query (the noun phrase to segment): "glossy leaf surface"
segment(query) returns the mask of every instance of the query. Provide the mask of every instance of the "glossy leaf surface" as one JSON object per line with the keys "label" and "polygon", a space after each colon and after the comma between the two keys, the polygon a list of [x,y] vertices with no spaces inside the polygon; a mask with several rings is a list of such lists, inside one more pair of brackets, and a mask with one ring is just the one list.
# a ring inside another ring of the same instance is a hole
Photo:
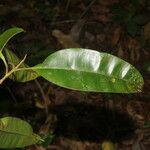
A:
{"label": "glossy leaf surface", "polygon": [[22,32],[25,31],[21,28],[20,28],[14,27],[16,28],[12,28],[7,30],[3,33],[0,35],[0,51],[2,51],[5,46],[10,39],[17,34]]}
{"label": "glossy leaf surface", "polygon": [[54,53],[48,57],[46,59],[43,63],[32,68],[37,72],[43,77],[53,83],[63,87],[75,90],[86,91],[98,92],[127,93],[131,93],[140,92],[142,88],[143,84],[143,79],[140,73],[130,64],[119,58],[109,54],[105,53],[101,53],[93,50],[77,48],[78,49],[67,49],[59,51]]}
{"label": "glossy leaf surface", "polygon": [[20,119],[11,117],[0,118],[0,148],[18,148],[28,146],[36,143],[40,141],[41,139],[38,135],[34,134],[31,126],[26,122]]}
{"label": "glossy leaf surface", "polygon": [[[13,74],[9,76],[9,78],[15,81],[22,82],[26,82],[32,80],[33,80],[38,77],[38,75],[35,71],[31,70],[20,70],[22,71],[17,71],[13,73]],[[10,67],[10,69],[14,69],[12,68],[14,67],[20,63],[21,59],[16,56],[11,50],[5,48],[4,53],[8,63]],[[30,67],[26,64],[24,63],[18,68],[28,68]]]}

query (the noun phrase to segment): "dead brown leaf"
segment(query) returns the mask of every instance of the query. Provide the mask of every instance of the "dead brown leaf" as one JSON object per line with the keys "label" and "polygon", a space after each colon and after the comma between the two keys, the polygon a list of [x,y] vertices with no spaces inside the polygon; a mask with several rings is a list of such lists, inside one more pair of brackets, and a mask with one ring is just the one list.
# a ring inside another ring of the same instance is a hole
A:
{"label": "dead brown leaf", "polygon": [[140,49],[140,44],[138,40],[134,38],[132,38],[130,37],[127,42],[128,48],[131,49]]}
{"label": "dead brown leaf", "polygon": [[121,58],[125,57],[124,56],[124,51],[120,45],[119,48],[117,50],[117,56]]}
{"label": "dead brown leaf", "polygon": [[83,20],[80,20],[76,23],[74,24],[70,31],[70,35],[72,39],[76,42],[80,39],[80,37],[83,27],[85,23],[85,20],[81,19]]}
{"label": "dead brown leaf", "polygon": [[135,142],[134,142],[132,146],[132,150],[146,150],[144,146],[141,142],[137,141]]}
{"label": "dead brown leaf", "polygon": [[112,36],[111,43],[113,46],[117,44],[119,41],[121,35],[121,31],[122,31],[121,27],[117,27],[114,31]]}
{"label": "dead brown leaf", "polygon": [[58,30],[54,30],[53,29],[52,34],[56,39],[57,37],[58,42],[64,47],[62,48],[77,48],[82,47],[80,45],[73,40],[71,36],[63,33],[62,31]]}

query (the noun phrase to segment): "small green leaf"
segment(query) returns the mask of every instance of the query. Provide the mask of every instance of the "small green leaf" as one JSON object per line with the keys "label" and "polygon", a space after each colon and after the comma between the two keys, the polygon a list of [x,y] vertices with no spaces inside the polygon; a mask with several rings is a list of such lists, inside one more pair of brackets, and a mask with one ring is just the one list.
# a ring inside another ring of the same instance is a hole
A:
{"label": "small green leaf", "polygon": [[[38,75],[35,71],[31,70],[19,70],[21,71],[17,71],[13,73],[13,74],[9,76],[9,78],[15,81],[21,82],[25,82],[36,79],[38,76]],[[5,54],[5,56],[10,67],[10,69],[14,69],[12,68],[19,64],[19,62],[22,60],[16,56],[13,52],[8,49],[5,48],[4,52]],[[24,63],[19,67],[22,68],[28,68],[30,67],[26,64]]]}
{"label": "small green leaf", "polygon": [[20,119],[12,117],[5,117],[0,119],[0,148],[19,148],[31,145],[36,143],[42,140],[38,135],[34,134],[31,126],[26,122]]}
{"label": "small green leaf", "polygon": [[46,148],[51,144],[53,139],[54,139],[54,135],[52,133],[48,133],[48,134],[41,138],[45,139],[44,140],[44,143],[43,141],[41,145],[45,148]]}
{"label": "small green leaf", "polygon": [[17,34],[22,32],[25,31],[21,28],[20,28],[14,27],[16,28],[12,28],[7,30],[3,33],[0,35],[0,51],[2,51],[5,46],[10,39]]}
{"label": "small green leaf", "polygon": [[144,83],[141,74],[130,64],[112,55],[105,53],[100,53],[96,51],[87,49],[77,48],[79,49],[73,48],[71,49],[67,49],[59,51],[54,53],[48,57],[46,59],[43,63],[36,66],[32,68],[34,70],[40,75],[49,81],[60,86],[71,89],[75,90],[97,92],[101,92],[124,93],[131,93],[140,92]]}

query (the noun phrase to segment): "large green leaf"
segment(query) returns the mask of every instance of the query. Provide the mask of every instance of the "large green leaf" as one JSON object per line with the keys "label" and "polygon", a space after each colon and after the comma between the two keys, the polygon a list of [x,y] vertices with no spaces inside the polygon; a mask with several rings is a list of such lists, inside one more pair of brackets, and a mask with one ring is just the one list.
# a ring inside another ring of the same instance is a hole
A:
{"label": "large green leaf", "polygon": [[[35,71],[31,70],[23,70],[15,72],[13,74],[9,76],[9,78],[15,81],[21,82],[25,82],[28,81],[33,80],[38,77],[38,75]],[[4,53],[8,63],[8,65],[9,63],[11,68],[9,69],[13,69],[13,67],[19,64],[21,60],[21,59],[16,56],[11,50],[5,48]],[[19,67],[22,68],[28,68],[30,67],[26,64],[24,63]]]}
{"label": "large green leaf", "polygon": [[10,39],[17,34],[24,31],[22,28],[20,28],[14,27],[16,28],[11,28],[7,30],[3,33],[0,35],[0,51],[2,51],[5,46]]}
{"label": "large green leaf", "polygon": [[83,91],[103,92],[122,93],[131,93],[140,92],[142,88],[143,84],[143,79],[140,73],[133,66],[121,59],[109,54],[105,53],[101,53],[93,50],[85,49],[77,48],[79,49],[75,49],[71,48],[73,49],[68,49],[59,51],[54,53],[47,58],[46,59],[43,63],[33,67],[33,71],[34,69],[40,75],[51,82],[63,87],[65,87],[71,89]]}
{"label": "large green leaf", "polygon": [[11,117],[0,118],[0,148],[18,148],[28,146],[36,143],[42,140],[38,135],[34,134],[31,126],[26,122],[20,119]]}

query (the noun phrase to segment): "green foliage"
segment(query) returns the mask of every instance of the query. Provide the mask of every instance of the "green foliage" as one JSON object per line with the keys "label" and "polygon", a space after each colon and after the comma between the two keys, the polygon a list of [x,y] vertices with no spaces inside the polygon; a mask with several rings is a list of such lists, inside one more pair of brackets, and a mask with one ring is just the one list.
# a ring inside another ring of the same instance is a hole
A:
{"label": "green foliage", "polygon": [[24,147],[29,145],[34,144],[42,140],[38,135],[34,134],[31,126],[26,122],[20,119],[12,117],[5,117],[0,119],[0,148],[9,148]]}
{"label": "green foliage", "polygon": [[[32,70],[20,70],[22,71],[17,71],[13,73],[9,76],[9,78],[15,81],[21,82],[25,82],[36,79],[38,77],[37,73]],[[4,49],[6,50],[4,51],[7,62],[9,64],[10,68],[11,69],[12,69],[22,60],[16,56],[13,52],[8,49]],[[20,65],[20,68],[29,68],[29,66],[27,64],[23,63]]]}
{"label": "green foliage", "polygon": [[[6,117],[0,119],[0,148],[16,148],[23,147],[34,144],[40,141],[41,141],[41,139],[38,135],[34,134],[31,126],[26,122],[20,119],[12,117]],[[14,53],[7,49],[5,49],[5,55],[3,55],[2,51],[9,40],[15,35],[19,33],[24,31],[23,29],[19,28],[12,28],[2,33],[4,34],[0,35],[0,57],[4,63],[6,70],[5,75],[0,80],[0,84],[2,84],[5,79],[9,77],[12,79],[23,82],[28,81],[37,77],[37,75],[34,71],[30,70],[29,71],[25,70],[24,70],[17,72],[16,72],[19,67],[24,67],[25,69],[29,67],[27,65],[23,63],[25,58],[22,60],[19,59]],[[10,64],[11,68],[8,67]]]}
{"label": "green foliage", "polygon": [[71,49],[67,49],[59,51],[54,53],[48,57],[46,59],[43,63],[36,66],[32,68],[34,70],[38,72],[38,74],[51,82],[63,87],[76,90],[85,91],[92,92],[90,91],[96,92],[100,92],[123,93],[132,93],[141,91],[143,84],[143,79],[139,72],[131,65],[128,63],[112,55],[105,53],[100,53],[96,51],[87,49],[77,49],[73,48]]}
{"label": "green foliage", "polygon": [[5,46],[10,39],[17,34],[22,32],[25,31],[21,28],[19,28],[15,27],[17,28],[12,28],[7,30],[3,33],[0,35],[0,59],[2,59],[2,61],[3,61],[6,68],[6,74],[8,72],[8,68],[5,58],[2,53],[2,51]]}
{"label": "green foliage", "polygon": [[[54,53],[48,56],[44,62],[33,67],[30,67],[24,63],[26,56],[21,60],[17,57],[10,49],[4,48],[8,41],[15,35],[19,33],[25,31],[20,28],[11,28],[3,33],[0,37],[0,57],[5,65],[6,71],[4,75],[0,80],[1,85],[8,77],[16,81],[23,82],[35,79],[39,76],[43,77],[49,81],[58,85],[64,87],[71,89],[82,91],[93,92],[101,92],[124,93],[131,93],[140,92],[144,83],[141,74],[130,64],[121,59],[109,54],[105,53],[100,53],[96,51],[88,49],[74,49],[76,48],[62,50]],[[43,140],[39,136],[34,134],[32,129],[30,125],[26,122],[17,118],[11,117],[0,118],[0,148],[18,148],[23,147],[34,144]],[[48,135],[45,142],[46,146],[52,139],[52,136]]]}
{"label": "green foliage", "polygon": [[19,33],[23,32],[24,30],[21,28],[19,28],[15,27],[17,28],[12,28],[7,30],[2,34],[0,36],[0,50],[1,52],[7,43],[11,38]]}
{"label": "green foliage", "polygon": [[44,135],[44,137],[42,137],[44,140],[45,141],[41,143],[42,146],[46,148],[51,144],[54,137],[54,136],[51,132],[49,133],[47,134],[49,135]]}
{"label": "green foliage", "polygon": [[119,4],[117,4],[112,7],[112,11],[114,15],[113,18],[114,21],[122,25],[131,36],[133,36],[140,35],[142,30],[142,26],[149,22],[149,16],[145,14],[139,13],[137,13],[137,8],[139,5],[139,0],[132,0],[131,7],[132,8],[128,8],[123,5]]}

